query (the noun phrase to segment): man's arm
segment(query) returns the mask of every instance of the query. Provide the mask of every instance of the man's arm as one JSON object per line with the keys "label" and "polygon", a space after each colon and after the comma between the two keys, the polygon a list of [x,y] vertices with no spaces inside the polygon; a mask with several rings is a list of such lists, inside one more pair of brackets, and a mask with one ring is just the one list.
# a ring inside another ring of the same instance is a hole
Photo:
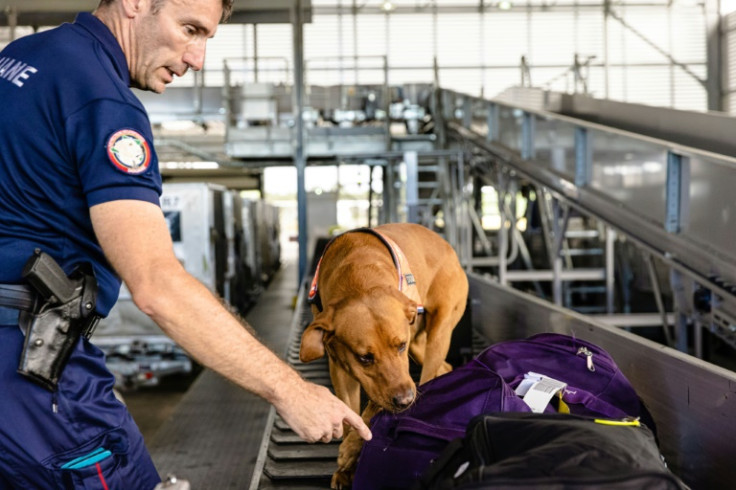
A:
{"label": "man's arm", "polygon": [[160,208],[146,201],[121,200],[95,205],[90,210],[94,230],[107,258],[129,288],[136,305],[149,316],[175,341],[199,362],[273,404],[281,416],[300,437],[309,442],[328,441],[342,436],[344,422],[354,427],[364,439],[370,439],[370,432],[360,417],[323,387],[304,381],[296,372],[253,336],[221,303],[206,287],[184,270],[175,256],[167,225]]}

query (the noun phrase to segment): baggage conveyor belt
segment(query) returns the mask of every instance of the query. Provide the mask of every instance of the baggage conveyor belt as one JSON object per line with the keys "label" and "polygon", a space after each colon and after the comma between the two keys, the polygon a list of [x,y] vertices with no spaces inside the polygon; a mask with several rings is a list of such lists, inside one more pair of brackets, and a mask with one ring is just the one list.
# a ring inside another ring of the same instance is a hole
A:
{"label": "baggage conveyor belt", "polygon": [[[506,340],[523,338],[543,332],[554,332],[578,337],[600,346],[608,351],[642,398],[656,422],[660,448],[671,470],[693,489],[732,488],[736,477],[736,446],[732,443],[736,436],[735,399],[736,374],[618,328],[599,323],[588,317],[560,308],[545,301],[500,285],[486,277],[470,273],[469,277],[471,314],[455,331],[472,333],[471,351],[474,356],[485,346]],[[337,442],[326,444],[302,444],[271,410],[249,489],[328,489],[332,473],[336,467]],[[305,365],[298,361],[298,349],[301,332],[311,318],[300,297],[295,314],[287,352],[287,360],[308,379],[330,387],[326,360],[321,360]]]}
{"label": "baggage conveyor belt", "polygon": [[[250,487],[251,490],[262,489],[322,489],[329,488],[332,475],[337,468],[336,464],[339,442],[309,444],[302,441],[276,413],[275,409],[271,408],[263,436],[260,450]],[[299,361],[299,349],[301,333],[313,317],[302,294],[297,302],[285,360],[291,365],[306,379],[317,384],[331,388],[327,359],[325,358],[306,364]]]}

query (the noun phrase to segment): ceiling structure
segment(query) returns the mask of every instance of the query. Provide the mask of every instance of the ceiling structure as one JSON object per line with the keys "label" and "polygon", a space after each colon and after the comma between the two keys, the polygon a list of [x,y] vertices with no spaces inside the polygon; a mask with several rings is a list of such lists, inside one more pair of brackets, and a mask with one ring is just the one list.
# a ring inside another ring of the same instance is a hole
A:
{"label": "ceiling structure", "polygon": [[[43,26],[51,26],[66,22],[73,21],[77,12],[94,10],[99,0],[0,0],[0,26],[12,25]],[[235,0],[232,15],[228,23],[287,23],[291,22],[290,9],[295,2],[291,0]],[[302,4],[305,11],[304,22],[311,22],[311,0],[302,0]]]}

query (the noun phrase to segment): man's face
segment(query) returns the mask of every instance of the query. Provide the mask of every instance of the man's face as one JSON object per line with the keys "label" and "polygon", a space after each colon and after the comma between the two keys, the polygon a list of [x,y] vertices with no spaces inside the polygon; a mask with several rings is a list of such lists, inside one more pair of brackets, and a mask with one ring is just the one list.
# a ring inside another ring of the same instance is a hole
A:
{"label": "man's face", "polygon": [[222,15],[222,0],[166,0],[158,12],[153,14],[150,8],[138,18],[135,24],[128,57],[132,86],[160,93],[164,91],[167,84],[172,82],[175,76],[183,76],[189,68],[200,71],[204,62],[206,41],[214,35]]}

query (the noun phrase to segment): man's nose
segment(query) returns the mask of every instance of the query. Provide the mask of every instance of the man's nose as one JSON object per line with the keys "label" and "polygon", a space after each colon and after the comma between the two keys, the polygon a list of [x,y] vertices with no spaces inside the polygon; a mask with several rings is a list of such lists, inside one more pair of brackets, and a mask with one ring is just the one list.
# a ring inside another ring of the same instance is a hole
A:
{"label": "man's nose", "polygon": [[206,39],[201,41],[197,41],[189,45],[184,54],[183,61],[196,72],[203,68],[206,48]]}

